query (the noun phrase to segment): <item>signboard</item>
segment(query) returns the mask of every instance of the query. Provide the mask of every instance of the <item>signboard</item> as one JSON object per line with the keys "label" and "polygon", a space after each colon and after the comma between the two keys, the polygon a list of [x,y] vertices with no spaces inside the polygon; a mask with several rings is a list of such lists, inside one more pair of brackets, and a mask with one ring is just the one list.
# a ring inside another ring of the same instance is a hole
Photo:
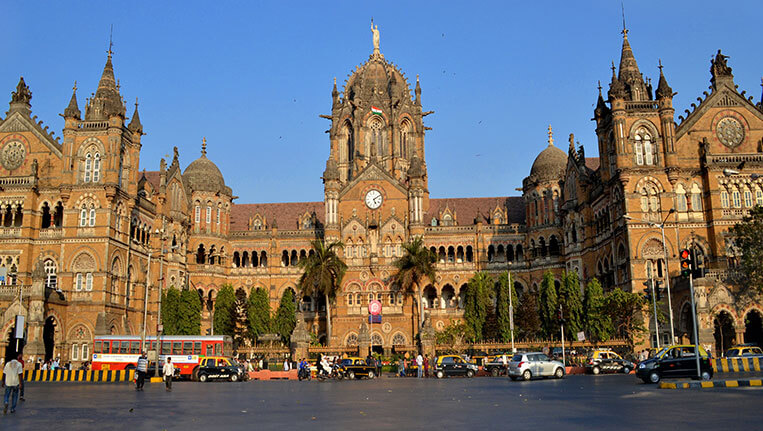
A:
{"label": "signboard", "polygon": [[370,315],[368,316],[369,320],[369,324],[381,324],[382,322],[382,316],[380,315]]}
{"label": "signboard", "polygon": [[580,341],[585,341],[585,333],[582,331],[581,331],[577,333],[577,340]]}
{"label": "signboard", "polygon": [[510,327],[510,331],[514,331],[514,319],[513,306],[509,306]]}
{"label": "signboard", "polygon": [[23,339],[24,337],[24,322],[25,320],[23,315],[18,315],[16,316],[15,325],[16,330],[15,333],[15,338],[19,339]]}
{"label": "signboard", "polygon": [[7,273],[7,268],[5,267],[0,267],[0,283],[6,282],[5,281]]}
{"label": "signboard", "polygon": [[368,309],[370,314],[375,316],[381,314],[382,305],[380,301],[376,300],[373,300],[369,302]]}

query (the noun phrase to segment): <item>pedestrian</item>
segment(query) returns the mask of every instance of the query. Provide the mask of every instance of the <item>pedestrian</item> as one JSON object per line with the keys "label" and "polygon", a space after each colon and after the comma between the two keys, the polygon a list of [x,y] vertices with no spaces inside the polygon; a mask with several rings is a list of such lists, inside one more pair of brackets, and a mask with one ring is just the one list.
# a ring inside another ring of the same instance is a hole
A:
{"label": "pedestrian", "polygon": [[3,381],[2,385],[5,389],[4,398],[4,414],[7,414],[10,400],[11,403],[11,413],[14,413],[17,405],[19,393],[19,386],[23,385],[23,381],[20,377],[23,372],[23,367],[19,361],[23,358],[19,354],[17,359],[13,359],[5,364],[3,371]]}
{"label": "pedestrian", "polygon": [[405,377],[405,361],[404,357],[401,357],[399,360],[399,377]]}
{"label": "pedestrian", "polygon": [[424,369],[424,376],[428,378],[429,376],[429,358],[427,353],[424,358],[424,363],[423,361]]}
{"label": "pedestrian", "polygon": [[145,352],[142,352],[137,362],[136,369],[136,391],[142,391],[144,386],[145,379],[148,368],[148,362],[147,357]]}
{"label": "pedestrian", "polygon": [[506,354],[504,353],[503,352],[501,359],[502,364],[507,375],[508,375],[508,359]]}
{"label": "pedestrian", "polygon": [[416,358],[417,370],[417,377],[419,378],[423,378],[423,358],[421,354],[418,354]]}
{"label": "pedestrian", "polygon": [[289,371],[290,369],[289,362],[288,358],[284,360],[283,367],[283,371]]}
{"label": "pedestrian", "polygon": [[166,391],[172,391],[172,380],[174,373],[175,368],[171,362],[171,358],[172,357],[168,356],[164,365],[163,370],[163,374],[165,381]]}
{"label": "pedestrian", "polygon": [[19,354],[19,359],[18,359],[22,367],[22,371],[19,375],[20,383],[19,387],[20,391],[20,396],[19,398],[22,402],[25,401],[24,394],[24,379],[23,370],[25,366],[25,363],[23,359],[23,355]]}

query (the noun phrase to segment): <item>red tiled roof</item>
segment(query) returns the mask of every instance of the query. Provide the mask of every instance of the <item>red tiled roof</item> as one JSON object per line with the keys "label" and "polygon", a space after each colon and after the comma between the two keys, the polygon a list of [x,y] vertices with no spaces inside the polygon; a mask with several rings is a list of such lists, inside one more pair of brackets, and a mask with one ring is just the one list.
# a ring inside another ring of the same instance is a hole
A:
{"label": "red tiled roof", "polygon": [[518,196],[513,197],[493,197],[471,198],[452,198],[430,199],[430,208],[424,221],[427,222],[433,217],[439,217],[440,212],[448,208],[455,213],[456,218],[459,225],[470,225],[474,223],[477,218],[486,223],[487,223],[490,217],[492,210],[498,206],[507,209],[509,219],[507,223],[524,223],[526,213],[523,198]]}
{"label": "red tiled roof", "polygon": [[589,157],[585,158],[585,166],[593,171],[596,171],[600,166],[600,159],[597,157]]}
{"label": "red tiled roof", "polygon": [[144,171],[143,174],[149,183],[153,186],[156,191],[158,191],[160,186],[160,171]]}
{"label": "red tiled roof", "polygon": [[292,203],[243,204],[233,204],[231,210],[231,231],[243,231],[248,230],[249,219],[258,214],[264,217],[268,227],[272,227],[275,221],[279,229],[292,230],[298,228],[299,217],[306,213],[312,213],[314,212],[319,222],[324,223],[324,202],[294,202]]}

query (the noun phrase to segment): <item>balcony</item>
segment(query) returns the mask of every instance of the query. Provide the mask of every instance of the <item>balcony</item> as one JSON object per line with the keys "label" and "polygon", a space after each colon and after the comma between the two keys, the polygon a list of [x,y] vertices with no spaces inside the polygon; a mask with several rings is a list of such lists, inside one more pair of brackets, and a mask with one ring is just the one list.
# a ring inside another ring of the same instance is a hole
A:
{"label": "balcony", "polygon": [[45,229],[41,229],[39,232],[39,238],[42,239],[51,239],[60,238],[62,235],[62,228],[47,228]]}
{"label": "balcony", "polygon": [[763,165],[763,154],[723,154],[721,155],[708,155],[706,158],[707,164],[711,166],[734,167],[745,161],[747,165]]}
{"label": "balcony", "polygon": [[657,101],[626,101],[625,106],[627,111],[648,111],[657,110],[659,106]]}
{"label": "balcony", "polygon": [[37,177],[29,175],[31,176],[22,176],[6,177],[0,178],[0,188],[4,190],[19,188],[19,189],[32,188],[37,185]]}
{"label": "balcony", "polygon": [[12,300],[18,298],[21,290],[21,294],[25,297],[29,297],[31,290],[31,286],[27,285],[0,285],[0,300]]}
{"label": "balcony", "polygon": [[726,217],[731,218],[736,218],[740,219],[744,217],[749,215],[749,210],[747,209],[723,209],[722,211],[722,215],[725,219]]}
{"label": "balcony", "polygon": [[21,228],[19,227],[0,227],[0,238],[11,238],[20,237],[21,235]]}

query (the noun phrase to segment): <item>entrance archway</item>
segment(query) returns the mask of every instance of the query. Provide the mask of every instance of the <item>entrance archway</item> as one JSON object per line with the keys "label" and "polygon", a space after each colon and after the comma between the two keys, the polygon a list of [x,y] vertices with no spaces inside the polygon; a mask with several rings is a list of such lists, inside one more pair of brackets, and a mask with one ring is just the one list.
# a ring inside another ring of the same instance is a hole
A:
{"label": "entrance archway", "polygon": [[16,328],[15,323],[10,329],[7,335],[6,340],[7,343],[5,351],[5,363],[15,358],[17,358],[18,354],[23,353],[24,343],[24,339],[19,339],[17,344],[17,340],[15,337]]}
{"label": "entrance archway", "polygon": [[752,310],[745,317],[745,328],[744,339],[745,343],[753,343],[759,346],[763,346],[763,321],[759,312]]}
{"label": "entrance archway", "polygon": [[729,313],[725,311],[721,311],[714,319],[714,331],[716,356],[719,357],[727,350],[732,347],[735,341],[735,336],[734,323],[733,319]]}
{"label": "entrance archway", "polygon": [[679,317],[679,323],[678,327],[679,331],[678,337],[679,337],[681,343],[689,344],[693,344],[694,330],[693,318],[691,314],[691,307],[689,303],[685,303],[681,309]]}
{"label": "entrance archway", "polygon": [[54,353],[56,328],[57,324],[55,319],[52,315],[45,320],[43,331],[43,342],[45,350],[45,361],[52,360]]}

